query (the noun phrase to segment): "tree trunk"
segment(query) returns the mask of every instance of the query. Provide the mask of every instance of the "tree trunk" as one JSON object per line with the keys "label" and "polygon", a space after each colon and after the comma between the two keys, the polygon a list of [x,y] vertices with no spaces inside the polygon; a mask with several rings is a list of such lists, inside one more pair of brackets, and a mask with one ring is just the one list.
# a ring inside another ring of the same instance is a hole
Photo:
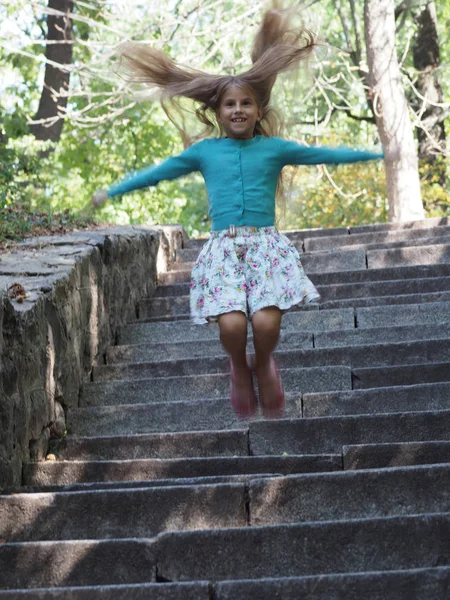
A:
{"label": "tree trunk", "polygon": [[[50,63],[46,63],[44,82],[38,110],[32,120],[37,121],[45,119],[45,123],[31,124],[31,131],[38,140],[51,140],[57,142],[60,138],[64,121],[64,110],[67,105],[67,96],[70,80],[70,70],[62,67],[56,67]],[[65,13],[65,16],[49,14],[47,18],[47,41],[73,41],[72,21],[69,15],[73,9],[73,0],[48,0],[48,7]],[[73,47],[72,43],[46,44],[46,59],[62,65],[72,65]]]}
{"label": "tree trunk", "polygon": [[[413,49],[414,66],[420,74],[417,84],[417,90],[424,100],[419,98],[414,102],[415,108],[421,115],[421,125],[418,129],[419,157],[431,164],[435,163],[437,156],[445,154],[446,140],[444,122],[446,114],[443,108],[434,105],[443,103],[443,93],[436,71],[440,65],[440,51],[437,32],[437,21],[435,3],[431,1],[420,13],[414,16],[414,20],[417,25],[418,30]],[[445,167],[441,166],[439,177],[441,185],[445,185]]]}
{"label": "tree trunk", "polygon": [[364,21],[371,90],[373,95],[378,129],[385,153],[385,162],[389,208],[389,216],[392,221],[411,221],[425,218],[421,198],[417,155],[406,97],[401,82],[401,77],[395,49],[395,31],[394,4],[393,0],[365,0]]}

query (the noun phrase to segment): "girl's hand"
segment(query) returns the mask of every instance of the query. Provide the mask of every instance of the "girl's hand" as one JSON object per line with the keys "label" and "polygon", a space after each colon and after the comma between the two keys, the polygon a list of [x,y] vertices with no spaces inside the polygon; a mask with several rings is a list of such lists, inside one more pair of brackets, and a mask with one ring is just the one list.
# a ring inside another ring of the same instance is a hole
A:
{"label": "girl's hand", "polygon": [[107,190],[99,190],[93,195],[92,199],[92,203],[94,207],[98,207],[102,205],[108,198]]}

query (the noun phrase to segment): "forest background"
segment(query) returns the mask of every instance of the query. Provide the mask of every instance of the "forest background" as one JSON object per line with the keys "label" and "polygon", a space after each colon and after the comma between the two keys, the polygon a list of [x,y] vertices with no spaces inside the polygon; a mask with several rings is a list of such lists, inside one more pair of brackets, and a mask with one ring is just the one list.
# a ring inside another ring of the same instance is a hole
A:
{"label": "forest background", "polygon": [[[118,43],[126,39],[141,40],[163,49],[180,63],[215,73],[237,73],[249,67],[250,46],[267,2],[208,0],[61,0],[3,0],[0,10],[0,243],[37,229],[68,228],[88,223],[91,219],[122,224],[179,222],[194,236],[209,231],[208,206],[203,180],[198,173],[125,196],[94,213],[90,200],[96,190],[107,187],[132,171],[161,161],[183,149],[180,133],[148,91],[130,88],[118,74],[113,54]],[[364,41],[364,0],[306,0],[302,2],[304,24],[318,34],[323,43],[314,60],[296,76],[280,76],[274,89],[272,102],[286,121],[286,137],[307,143],[372,148],[380,145],[368,80],[367,54]],[[417,0],[395,1],[396,49],[418,151],[423,202],[426,217],[450,215],[448,142],[450,102],[450,2]],[[388,213],[384,167],[381,161],[335,167],[302,167],[291,171],[292,185],[285,211],[279,215],[280,228],[334,227],[387,221]],[[195,134],[195,120],[188,116],[185,125]]]}

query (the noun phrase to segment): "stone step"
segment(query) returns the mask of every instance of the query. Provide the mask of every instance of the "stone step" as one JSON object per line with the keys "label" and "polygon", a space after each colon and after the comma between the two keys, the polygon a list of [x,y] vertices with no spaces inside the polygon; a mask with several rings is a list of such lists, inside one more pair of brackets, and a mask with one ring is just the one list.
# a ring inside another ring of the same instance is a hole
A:
{"label": "stone step", "polygon": [[338,250],[344,247],[364,246],[369,247],[376,245],[408,244],[415,245],[420,244],[424,245],[434,243],[434,240],[444,239],[448,243],[446,239],[450,234],[450,227],[446,226],[440,226],[432,228],[398,231],[388,231],[382,232],[352,233],[348,235],[342,235],[324,236],[311,238],[305,237],[303,243],[305,251],[309,252],[329,250]]}
{"label": "stone step", "polygon": [[[372,343],[347,346],[324,347],[320,346],[314,349],[298,349],[290,351],[279,351],[278,358],[281,367],[293,367],[302,364],[306,367],[317,364],[328,365],[345,365],[350,366],[354,369],[371,366],[376,368],[401,366],[424,363],[436,363],[449,360],[450,354],[450,340],[447,335],[444,339],[428,339],[415,341],[378,343],[373,339]],[[398,332],[397,341],[401,336],[402,332]],[[450,323],[447,329],[450,330]]]}
{"label": "stone step", "polygon": [[[211,368],[215,362],[218,373],[210,374],[196,374],[184,376],[154,377],[148,377],[145,371],[146,363],[140,363],[123,367],[128,370],[129,379],[85,384],[82,388],[80,398],[80,406],[119,405],[209,399],[225,397],[229,394],[230,378],[227,372],[229,364],[221,359],[210,360]],[[318,367],[283,369],[283,384],[285,391],[290,393],[315,392],[352,389],[352,377],[351,368],[344,366]],[[364,374],[354,375],[364,381]],[[180,367],[184,363],[189,361],[179,362]],[[208,372],[214,372],[213,367]],[[161,368],[156,364],[155,369]],[[371,377],[370,372],[367,377]]]}
{"label": "stone step", "polygon": [[173,315],[169,314],[167,315],[152,317],[148,317],[142,320],[138,318],[134,320],[129,321],[129,325],[136,324],[148,323],[152,323],[157,322],[157,323],[170,322],[181,321],[185,323],[189,323],[190,319],[190,314],[177,315]]}
{"label": "stone step", "polygon": [[314,346],[317,348],[345,347],[350,348],[353,346],[365,346],[373,344],[377,344],[401,342],[407,342],[414,343],[421,340],[447,340],[450,335],[450,323],[443,323],[434,325],[403,325],[391,327],[382,327],[359,329],[360,328],[325,332],[321,332],[314,334]]}
{"label": "stone step", "polygon": [[41,588],[110,585],[131,584],[154,582],[156,578],[156,558],[153,541],[145,539],[124,540],[76,540],[52,542],[0,543],[0,589],[5,590],[28,588]]}
{"label": "stone step", "polygon": [[[340,271],[329,273],[314,273],[314,282],[318,287],[332,285],[342,285],[388,281],[396,281],[420,279],[429,279],[437,277],[446,277],[450,276],[450,264],[438,264],[411,266],[401,266],[379,269],[371,269],[351,271]],[[155,291],[155,297],[166,296],[185,295],[189,294],[189,282],[180,283],[166,284],[159,285]]]}
{"label": "stone step", "polygon": [[289,419],[253,422],[249,424],[250,437],[249,442],[252,455],[270,455],[320,453],[340,453],[343,446],[378,443],[393,443],[450,440],[450,410],[438,411],[425,410],[420,412],[364,414],[315,418]]}
{"label": "stone step", "polygon": [[249,473],[238,475],[223,475],[200,477],[187,477],[160,479],[137,481],[99,481],[64,484],[34,485],[25,485],[18,488],[8,488],[2,492],[4,495],[19,494],[54,493],[83,492],[103,490],[124,490],[159,487],[202,486],[206,485],[246,483],[251,479],[269,477],[282,477],[283,475],[279,473],[258,473],[256,474]]}
{"label": "stone step", "polygon": [[159,285],[173,285],[173,284],[189,282],[190,281],[191,269],[185,269],[178,271],[170,271],[159,273],[157,279]]}
{"label": "stone step", "polygon": [[164,531],[200,529],[213,529],[217,527],[247,527],[246,498],[246,486],[242,483],[199,486],[189,486],[133,489],[129,490],[105,490],[81,492],[24,494],[0,496],[0,537],[8,542],[41,541],[52,541],[74,539],[108,539],[153,537]]}
{"label": "stone step", "polygon": [[119,460],[153,458],[161,459],[213,457],[230,457],[245,456],[249,455],[248,440],[248,431],[244,429],[223,431],[196,431],[176,433],[163,433],[132,435],[91,437],[65,436],[53,451],[61,460]]}
{"label": "stone step", "polygon": [[173,296],[175,297],[155,298],[147,300],[143,300],[140,304],[139,318],[143,320],[153,317],[164,316],[168,316],[189,315],[189,296]]}
{"label": "stone step", "polygon": [[155,550],[158,557],[158,575],[168,581],[251,579],[345,573],[367,572],[396,569],[429,568],[439,565],[448,566],[450,547],[450,513],[419,516],[411,516],[302,524],[294,524],[209,531],[164,533],[157,539]]}
{"label": "stone step", "polygon": [[150,459],[115,461],[87,461],[37,462],[24,464],[23,481],[25,485],[41,486],[54,485],[69,485],[74,483],[142,481],[146,480],[188,478],[265,473],[287,474],[338,470],[342,469],[342,454],[325,454],[309,455],[271,456],[259,456],[176,459]]}
{"label": "stone step", "polygon": [[[415,384],[354,390],[347,392],[333,392],[317,394],[305,394],[302,399],[303,407],[303,414],[306,418],[343,415],[348,415],[410,412],[414,411],[445,410],[450,409],[450,383],[444,382],[413,385]],[[422,366],[414,368],[421,370]]]}
{"label": "stone step", "polygon": [[190,261],[188,262],[184,262],[182,263],[178,262],[174,262],[169,265],[169,268],[168,273],[176,273],[188,271],[191,272],[195,264],[195,261]]}
{"label": "stone step", "polygon": [[277,478],[254,479],[248,482],[249,494],[249,521],[252,526],[275,525],[286,523],[294,523],[342,520],[438,513],[448,511],[450,504],[450,465],[430,466],[432,465],[400,468],[344,471],[338,473],[295,475]]}
{"label": "stone step", "polygon": [[320,304],[320,309],[322,310],[351,307],[370,307],[415,304],[419,304],[443,302],[450,302],[450,291],[443,291],[438,292],[406,295],[388,296],[379,296],[371,298],[361,298],[327,301]]}
{"label": "stone step", "polygon": [[[416,229],[424,229],[442,226],[446,226],[450,225],[450,218],[446,217],[434,217],[420,220],[405,222],[396,222],[380,223],[356,226],[350,226],[348,229],[350,234],[359,233],[366,233],[376,231],[404,231]],[[328,230],[320,230],[325,232]]]}
{"label": "stone step", "polygon": [[195,263],[198,256],[202,247],[201,245],[197,246],[191,246],[186,248],[178,249],[176,250],[176,254],[175,263]]}
{"label": "stone step", "polygon": [[[421,363],[439,363],[445,361],[450,361],[450,339],[443,339],[401,343],[397,343],[347,347],[303,349],[294,348],[290,349],[287,344],[280,344],[276,353],[278,364],[281,369],[321,367],[343,365],[355,368],[403,365]],[[197,358],[188,358],[160,361],[106,365],[98,366],[93,369],[92,378],[94,382],[109,381],[116,381],[120,379],[134,379],[156,377],[168,377],[176,375],[197,375],[203,373],[229,373],[229,361],[222,358],[224,351],[219,348],[218,357],[212,353],[213,348],[210,346],[211,353],[200,362]]]}
{"label": "stone step", "polygon": [[[207,400],[130,405],[108,406],[69,409],[67,416],[68,432],[81,436],[105,436],[126,435],[148,433],[164,433],[190,431],[217,430],[227,430],[245,427],[246,422],[238,419],[234,413],[228,397],[215,400]],[[301,407],[297,406],[295,411],[290,405],[287,410],[287,414],[297,417],[301,417]]]}
{"label": "stone step", "polygon": [[[219,340],[219,328],[214,326],[209,327],[205,326],[194,325],[190,322],[157,323],[137,323],[122,327],[118,333],[118,344],[153,343],[165,343],[185,341],[201,341],[206,339]],[[355,314],[352,308],[324,311],[309,311],[286,314],[283,319],[282,330],[290,329],[301,330],[307,332],[323,331],[341,329],[353,329],[355,325]]]}
{"label": "stone step", "polygon": [[[450,243],[445,243],[399,248],[372,250],[368,249],[340,250],[325,252],[302,253],[301,259],[306,272],[312,274],[316,272],[351,271],[361,269],[375,269],[403,265],[426,265],[450,262]],[[171,272],[192,270],[194,263],[189,261],[184,263],[172,263]]]}
{"label": "stone step", "polygon": [[[166,343],[125,345],[110,347],[107,352],[106,359],[107,364],[148,362],[175,360],[190,358],[228,356],[220,342],[212,339],[204,339],[196,341],[186,341]],[[313,336],[312,332],[282,330],[279,343],[277,347],[281,350],[291,348],[313,348]],[[252,352],[253,345],[251,332],[249,330],[248,344],[249,352]]]}
{"label": "stone step", "polygon": [[[197,582],[193,583],[143,583],[128,585],[106,585],[75,587],[65,589],[60,587],[52,589],[37,589],[28,590],[24,589],[0,592],[0,599],[5,600],[27,600],[32,598],[36,600],[106,600],[122,600],[126,598],[130,600],[210,600],[210,584],[206,582]],[[424,589],[431,590],[437,590],[436,586],[431,588],[429,582]],[[440,600],[440,596],[435,596],[436,600]]]}
{"label": "stone step", "polygon": [[413,239],[393,241],[387,240],[384,242],[370,242],[356,243],[350,238],[347,245],[341,245],[337,247],[335,251],[343,251],[363,249],[367,252],[375,250],[390,250],[420,247],[424,248],[435,245],[440,245],[442,246],[450,244],[450,236],[448,233],[444,235],[433,237],[422,237],[417,239]]}
{"label": "stone step", "polygon": [[357,390],[362,389],[376,388],[398,386],[408,386],[422,384],[444,382],[450,381],[450,362],[429,363],[421,362],[422,363],[388,367],[389,366],[366,368],[357,368],[352,370],[352,377],[353,389]]}
{"label": "stone step", "polygon": [[248,483],[228,483],[197,486],[179,486],[100,490],[58,493],[13,494],[0,497],[0,536],[8,542],[39,541],[53,541],[67,539],[113,539],[135,537],[152,537],[162,532],[195,530],[300,523],[440,513],[448,511],[450,491],[450,465],[428,466],[311,474],[259,479],[250,479]]}
{"label": "stone step", "polygon": [[[278,578],[265,578],[260,581],[254,580],[223,581],[214,585],[214,600],[247,600],[252,597],[261,600],[272,600],[278,597],[287,600],[349,600],[366,598],[372,600],[448,600],[448,587],[450,583],[450,567],[437,567],[436,568],[364,573]],[[131,600],[211,600],[209,582],[187,583],[150,583],[135,585],[87,586],[67,589],[61,588],[33,590],[6,591],[1,593],[0,598],[7,600],[32,599],[39,600],[121,600],[125,598]]]}
{"label": "stone step", "polygon": [[356,309],[356,326],[360,328],[366,328],[390,325],[405,325],[412,324],[416,325],[420,324],[424,325],[446,323],[450,323],[450,302],[437,302],[439,303],[416,304],[400,306],[390,306],[359,308]]}
{"label": "stone step", "polygon": [[220,582],[215,585],[215,600],[247,600],[252,597],[261,600],[272,600],[277,597],[286,600],[353,600],[369,599],[374,600],[417,600],[431,599],[436,600],[447,600],[450,581],[450,567],[437,567],[435,568],[348,574],[279,578],[265,578],[261,580],[227,581]]}
{"label": "stone step", "polygon": [[152,298],[145,298],[141,301],[147,301],[157,297],[161,298],[171,296],[179,296],[188,295],[190,290],[190,283],[176,283],[174,284],[162,285],[158,285],[155,289],[154,294]]}
{"label": "stone step", "polygon": [[339,271],[327,273],[316,273],[312,276],[315,284],[319,286],[358,283],[378,282],[387,281],[421,279],[440,277],[448,277],[450,274],[450,264],[436,262],[436,264],[420,265],[400,265],[383,268],[368,268],[364,270],[346,271]]}
{"label": "stone step", "polygon": [[367,250],[367,268],[384,268],[401,264],[404,265],[423,265],[441,263],[450,263],[450,244],[433,244],[408,248],[404,248],[383,250]]}
{"label": "stone step", "polygon": [[430,441],[428,442],[412,442],[381,444],[373,444],[351,445],[343,447],[344,468],[347,470],[352,469],[373,469],[404,466],[421,465],[427,465],[443,463],[450,463],[450,442],[446,441]]}
{"label": "stone step", "polygon": [[[450,568],[438,567],[434,569],[421,569],[375,573],[343,575],[331,575],[312,577],[265,579],[261,581],[247,580],[221,582],[214,586],[214,600],[247,600],[254,597],[260,600],[272,600],[277,597],[286,600],[345,600],[352,598],[369,598],[373,600],[422,600],[426,599],[441,600],[448,600],[448,587],[450,580]],[[41,590],[26,590],[3,592],[0,597],[5,600],[15,600],[33,598],[37,600],[102,600],[106,597],[110,600],[121,600],[125,597],[130,600],[211,600],[209,583],[156,583],[152,584],[82,587],[66,589],[60,588]]]}

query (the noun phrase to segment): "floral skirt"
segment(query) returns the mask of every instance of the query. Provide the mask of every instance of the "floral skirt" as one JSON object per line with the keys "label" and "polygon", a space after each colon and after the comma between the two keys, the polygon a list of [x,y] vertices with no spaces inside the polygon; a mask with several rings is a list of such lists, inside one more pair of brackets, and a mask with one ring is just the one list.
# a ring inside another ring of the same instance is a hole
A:
{"label": "floral skirt", "polygon": [[317,302],[320,297],[314,285],[305,274],[297,249],[286,236],[278,232],[275,227],[236,227],[236,234],[233,238],[228,229],[212,232],[210,237],[201,250],[191,274],[190,304],[191,316],[195,324],[203,324],[217,320],[218,315],[234,311],[242,311],[250,319],[255,312],[263,308],[275,306],[284,311],[294,306]]}

